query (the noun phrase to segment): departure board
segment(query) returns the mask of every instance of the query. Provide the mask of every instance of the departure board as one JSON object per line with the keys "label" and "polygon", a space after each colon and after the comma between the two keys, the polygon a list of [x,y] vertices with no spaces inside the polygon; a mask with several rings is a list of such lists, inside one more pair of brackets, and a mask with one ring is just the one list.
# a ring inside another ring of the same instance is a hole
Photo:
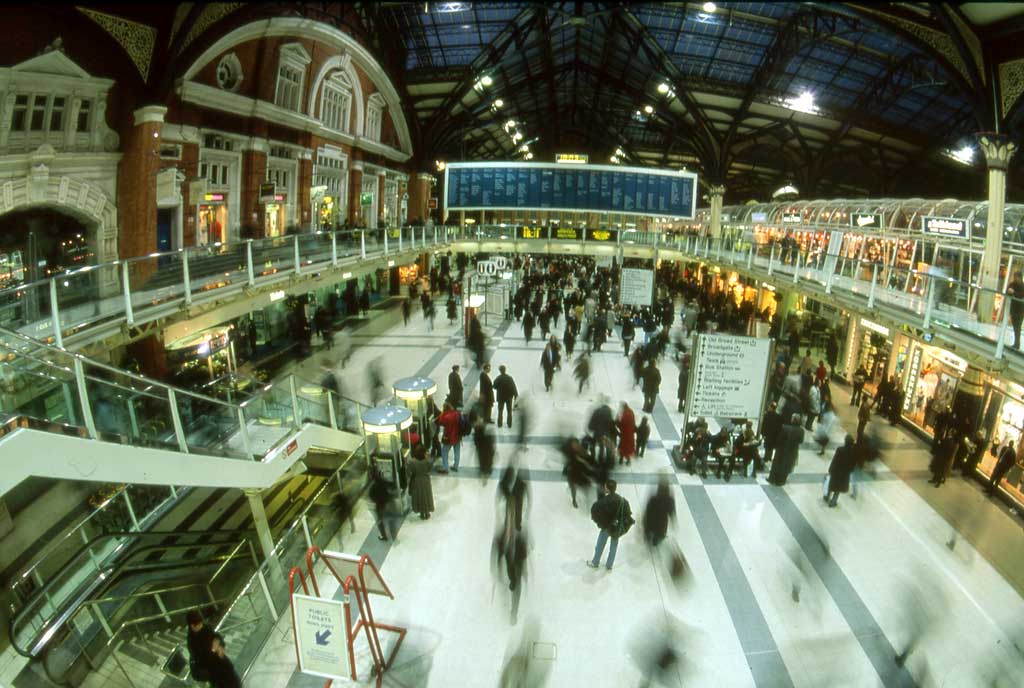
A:
{"label": "departure board", "polygon": [[696,204],[697,178],[696,173],[671,170],[600,165],[496,162],[492,163],[448,163],[445,172],[445,211],[460,210],[570,210],[623,213],[693,219]]}

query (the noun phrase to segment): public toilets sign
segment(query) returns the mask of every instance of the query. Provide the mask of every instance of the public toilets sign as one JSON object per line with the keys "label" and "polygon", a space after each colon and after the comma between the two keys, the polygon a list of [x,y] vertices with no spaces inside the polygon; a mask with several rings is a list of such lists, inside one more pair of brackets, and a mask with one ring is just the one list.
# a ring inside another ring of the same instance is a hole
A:
{"label": "public toilets sign", "polygon": [[506,257],[502,256],[496,256],[488,260],[477,262],[477,272],[481,275],[492,277],[504,273],[508,265],[508,261]]}
{"label": "public toilets sign", "polygon": [[347,635],[343,601],[293,594],[292,599],[293,619],[300,672],[324,678],[350,680]]}

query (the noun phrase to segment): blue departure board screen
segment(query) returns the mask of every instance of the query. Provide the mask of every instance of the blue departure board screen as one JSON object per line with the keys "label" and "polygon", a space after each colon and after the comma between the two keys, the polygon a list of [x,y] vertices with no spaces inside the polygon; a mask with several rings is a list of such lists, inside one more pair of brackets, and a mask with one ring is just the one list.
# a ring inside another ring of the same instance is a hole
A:
{"label": "blue departure board screen", "polygon": [[510,162],[506,163],[449,163],[445,171],[445,210],[573,210],[654,215],[693,219],[696,203],[697,175],[691,172],[601,165],[579,165]]}

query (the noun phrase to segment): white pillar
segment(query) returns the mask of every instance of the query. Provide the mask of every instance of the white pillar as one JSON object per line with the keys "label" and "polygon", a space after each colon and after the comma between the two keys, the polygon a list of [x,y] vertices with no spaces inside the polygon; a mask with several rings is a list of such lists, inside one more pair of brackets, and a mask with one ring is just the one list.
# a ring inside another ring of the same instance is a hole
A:
{"label": "white pillar", "polygon": [[986,323],[992,322],[994,311],[994,292],[1000,289],[999,276],[1004,224],[1006,173],[1008,162],[1018,147],[1004,135],[986,134],[979,137],[979,144],[985,156],[988,170],[988,208],[985,243],[979,278],[980,287],[990,291],[981,291],[977,300],[979,321]]}
{"label": "white pillar", "polygon": [[717,240],[721,238],[721,214],[725,189],[724,185],[711,185],[709,188],[709,193],[711,217],[710,233],[711,237]]}
{"label": "white pillar", "polygon": [[260,490],[247,490],[243,490],[247,498],[253,516],[254,524],[257,535],[262,551],[264,560],[269,560],[273,558],[274,544],[273,536],[271,532],[262,497]]}

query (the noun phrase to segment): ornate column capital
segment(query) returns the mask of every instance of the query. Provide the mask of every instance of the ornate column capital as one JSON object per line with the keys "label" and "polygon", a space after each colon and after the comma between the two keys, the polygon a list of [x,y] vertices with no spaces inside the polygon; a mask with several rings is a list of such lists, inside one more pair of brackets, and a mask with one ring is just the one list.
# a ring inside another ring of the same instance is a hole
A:
{"label": "ornate column capital", "polygon": [[1006,135],[984,132],[977,135],[979,146],[984,154],[988,168],[1005,171],[1011,158],[1017,149],[1017,145],[1009,139]]}
{"label": "ornate column capital", "polygon": [[726,190],[725,186],[721,184],[712,184],[708,186],[708,191],[709,195],[714,196],[723,197]]}

